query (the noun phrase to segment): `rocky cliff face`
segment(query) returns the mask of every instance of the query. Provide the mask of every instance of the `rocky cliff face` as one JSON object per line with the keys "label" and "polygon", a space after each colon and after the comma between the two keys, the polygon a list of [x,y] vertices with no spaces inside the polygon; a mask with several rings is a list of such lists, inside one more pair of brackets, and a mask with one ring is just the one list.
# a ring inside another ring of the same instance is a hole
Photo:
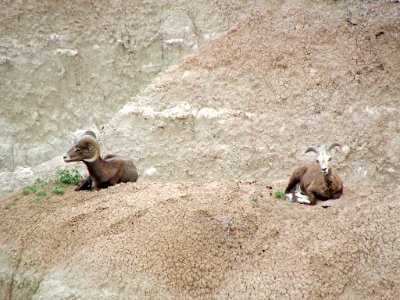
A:
{"label": "rocky cliff face", "polygon": [[255,1],[241,1],[235,4],[228,1],[210,2],[206,1],[127,1],[112,0],[91,2],[73,1],[2,1],[0,6],[0,90],[2,107],[0,115],[0,170],[14,170],[19,166],[24,167],[33,166],[59,155],[68,147],[73,132],[90,127],[98,128],[155,77],[161,71],[174,64],[182,57],[197,50],[203,43],[227,30],[253,8]]}
{"label": "rocky cliff face", "polygon": [[[195,53],[185,58],[175,67],[164,72],[126,106],[104,128],[102,137],[109,149],[116,148],[136,159],[142,171],[152,166],[159,170],[156,178],[271,178],[276,179],[288,177],[293,167],[302,161],[315,159],[302,153],[311,145],[327,145],[337,141],[344,146],[341,153],[336,153],[335,160],[347,183],[369,186],[396,185],[400,178],[396,170],[400,167],[399,153],[400,149],[399,126],[400,65],[399,6],[379,3],[349,7],[341,3],[318,3],[304,7],[304,3],[286,3],[274,6],[270,4],[241,21],[225,34],[207,43]],[[128,146],[124,146],[128,140],[134,141]]]}

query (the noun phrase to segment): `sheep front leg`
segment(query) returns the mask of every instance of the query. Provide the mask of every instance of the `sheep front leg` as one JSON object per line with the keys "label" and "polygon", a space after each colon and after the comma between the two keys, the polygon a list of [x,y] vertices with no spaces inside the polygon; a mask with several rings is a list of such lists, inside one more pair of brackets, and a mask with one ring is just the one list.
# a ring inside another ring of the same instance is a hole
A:
{"label": "sheep front leg", "polygon": [[92,180],[90,175],[85,178],[86,179],[81,180],[80,184],[79,185],[75,190],[76,191],[87,190],[91,190],[92,188]]}
{"label": "sheep front leg", "polygon": [[312,188],[311,186],[307,189],[306,193],[309,199],[309,203],[307,204],[311,205],[315,205],[316,203],[316,198],[315,193]]}

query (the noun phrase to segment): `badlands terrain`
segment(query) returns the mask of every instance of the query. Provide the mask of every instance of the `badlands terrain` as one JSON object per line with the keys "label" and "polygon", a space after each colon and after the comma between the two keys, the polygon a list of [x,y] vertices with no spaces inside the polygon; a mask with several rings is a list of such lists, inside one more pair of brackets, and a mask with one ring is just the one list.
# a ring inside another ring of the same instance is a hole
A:
{"label": "badlands terrain", "polygon": [[[251,299],[284,298],[328,299],[398,299],[400,295],[400,200],[398,193],[400,158],[400,4],[394,1],[114,1],[5,1],[0,4],[0,127],[0,230],[0,299]],[[137,183],[122,184],[96,192],[75,192],[71,186],[62,196],[53,194],[39,202],[36,195],[22,196],[21,189],[38,179],[53,179],[58,169],[75,168],[85,173],[82,163],[66,164],[60,159],[73,143],[74,136],[84,129],[93,129],[99,138],[103,154],[112,153],[132,157],[141,175]],[[275,192],[283,190],[295,166],[315,159],[314,154],[303,154],[308,146],[330,145],[333,141],[342,143],[342,150],[333,152],[333,163],[345,182],[344,194],[340,199],[320,202],[315,206],[292,204],[274,197]]]}

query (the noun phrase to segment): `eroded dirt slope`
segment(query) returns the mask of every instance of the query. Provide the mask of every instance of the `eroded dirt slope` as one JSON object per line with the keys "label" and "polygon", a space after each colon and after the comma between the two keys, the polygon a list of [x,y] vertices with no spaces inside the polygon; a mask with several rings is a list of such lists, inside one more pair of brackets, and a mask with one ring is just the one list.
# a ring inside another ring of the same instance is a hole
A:
{"label": "eroded dirt slope", "polygon": [[355,1],[272,1],[253,13],[222,36],[211,41],[177,65],[161,74],[101,131],[106,151],[116,149],[134,158],[143,172],[152,165],[159,171],[153,176],[160,179],[205,178],[260,178],[281,179],[289,176],[293,166],[302,161],[315,159],[302,153],[311,145],[327,145],[337,141],[344,146],[342,154],[337,154],[334,158],[347,183],[369,186],[398,185],[400,162],[399,116],[400,99],[400,5],[396,3]]}
{"label": "eroded dirt slope", "polygon": [[166,1],[75,1],[30,0],[26,1],[0,1],[0,103],[2,107],[0,114],[0,171],[7,170],[11,171],[18,167],[34,166],[63,152],[68,145],[72,133],[79,129],[99,127],[145,86],[161,71],[174,64],[183,56],[193,52],[206,41],[222,33],[250,12],[258,1]]}
{"label": "eroded dirt slope", "polygon": [[[160,74],[127,105],[97,132],[101,141],[103,154],[114,153],[130,156],[135,161],[141,174],[146,175],[148,170],[156,171],[146,178],[167,180],[231,178],[266,178],[277,180],[289,177],[294,165],[315,158],[302,154],[309,145],[328,145],[334,141],[343,144],[343,152],[335,154],[334,160],[347,183],[365,186],[397,186],[400,179],[398,170],[400,166],[399,112],[400,78],[400,22],[400,4],[382,1],[268,1],[249,6],[236,4],[245,10],[235,17],[228,13],[232,6],[221,6],[216,11],[240,21],[223,35],[212,39],[192,54]],[[10,181],[9,185],[0,188],[1,197],[38,177],[43,176],[42,172],[19,169],[14,172],[0,172],[0,179]],[[57,142],[61,156],[68,148],[74,137],[64,135],[62,143]],[[124,97],[126,90],[110,83],[119,91],[114,94]],[[199,11],[203,25],[208,23]],[[40,140],[40,147],[48,147]],[[24,135],[21,140],[30,141]],[[109,107],[100,105],[105,111]]]}
{"label": "eroded dirt slope", "polygon": [[[34,197],[9,198],[0,203],[0,298],[23,299],[133,299],[226,299],[304,298],[321,299],[400,299],[399,198],[397,194],[399,158],[400,31],[399,4],[382,1],[264,1],[258,6],[252,6],[245,18],[220,37],[211,40],[192,55],[160,74],[110,121],[99,133],[103,154],[110,152],[127,155],[134,159],[142,176],[137,184],[125,184],[98,192],[68,193],[62,197],[53,196],[37,204]],[[271,193],[282,189],[295,165],[315,157],[302,154],[307,146],[342,142],[342,153],[334,153],[334,163],[345,181],[345,193],[340,200],[321,203],[315,207],[293,205],[274,199]],[[10,173],[0,173],[1,182],[9,184],[0,189],[8,192],[39,177],[52,176],[63,163],[59,157],[36,168]],[[114,40],[110,52],[121,51],[126,40]],[[130,72],[130,65],[123,59],[114,71]],[[121,99],[130,91],[115,86]],[[1,68],[9,68],[12,64],[5,58]],[[77,72],[72,79],[90,79]],[[98,94],[110,92],[106,83]],[[132,78],[128,76],[120,85],[128,85]],[[74,138],[68,137],[64,144],[70,144]]]}
{"label": "eroded dirt slope", "polygon": [[400,257],[399,198],[394,190],[347,188],[343,197],[337,201],[320,202],[315,208],[274,199],[272,192],[283,188],[283,184],[263,181],[231,181],[220,181],[166,183],[158,182],[120,185],[100,192],[68,192],[64,197],[53,197],[36,205],[29,196],[16,201],[12,198],[3,202],[0,208],[1,274],[1,298],[24,299],[32,297],[36,299],[186,299],[191,298],[214,299],[259,299],[289,297],[297,298],[394,299],[400,297]]}

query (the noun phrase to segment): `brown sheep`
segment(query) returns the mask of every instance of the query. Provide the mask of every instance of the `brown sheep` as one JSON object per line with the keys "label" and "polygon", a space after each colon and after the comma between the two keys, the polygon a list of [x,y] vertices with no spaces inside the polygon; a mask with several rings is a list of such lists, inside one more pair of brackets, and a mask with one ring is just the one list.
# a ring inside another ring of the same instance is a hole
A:
{"label": "brown sheep", "polygon": [[334,143],[326,149],[322,149],[320,150],[314,147],[308,148],[305,153],[314,152],[318,154],[317,162],[312,164],[304,165],[296,168],[291,177],[285,192],[287,200],[306,204],[315,205],[317,199],[322,200],[337,199],[341,196],[343,189],[343,183],[341,178],[331,164],[331,150],[335,147],[341,146],[340,144]]}
{"label": "brown sheep", "polygon": [[136,182],[138,178],[138,174],[134,163],[128,158],[121,157],[114,155],[106,155],[103,159],[100,155],[100,148],[93,131],[86,131],[75,139],[75,144],[67,153],[63,158],[65,162],[83,161],[87,167],[88,171],[90,175],[85,179],[81,181],[80,185],[75,189],[76,191],[106,188],[121,182]]}

